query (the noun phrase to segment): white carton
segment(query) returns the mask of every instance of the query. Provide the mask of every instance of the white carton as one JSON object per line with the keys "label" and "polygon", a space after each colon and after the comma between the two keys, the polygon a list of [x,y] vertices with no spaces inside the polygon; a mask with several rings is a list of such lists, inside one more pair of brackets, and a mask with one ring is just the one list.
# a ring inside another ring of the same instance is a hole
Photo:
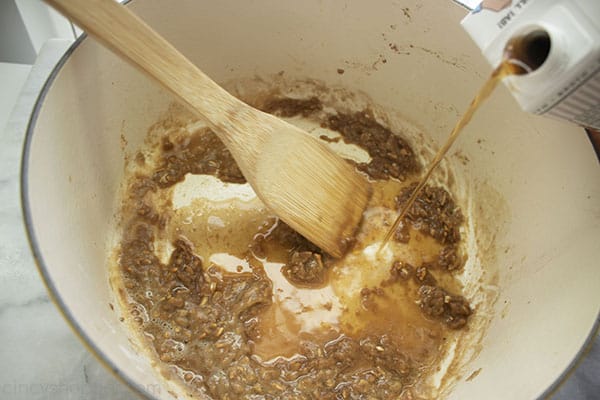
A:
{"label": "white carton", "polygon": [[480,48],[483,54],[494,67],[500,64],[505,46],[511,38],[533,30],[541,29],[549,35],[551,42],[550,51],[546,60],[537,70],[525,75],[508,77],[505,80],[513,95],[525,111],[571,121],[586,127],[600,129],[600,0],[483,0],[460,23]]}

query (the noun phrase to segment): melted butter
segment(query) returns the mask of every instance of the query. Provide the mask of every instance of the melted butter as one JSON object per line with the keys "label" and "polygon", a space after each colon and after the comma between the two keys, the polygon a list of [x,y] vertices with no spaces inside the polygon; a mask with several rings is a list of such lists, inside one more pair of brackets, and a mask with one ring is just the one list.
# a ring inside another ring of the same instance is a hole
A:
{"label": "melted butter", "polygon": [[[256,198],[246,201],[235,198],[227,200],[215,201],[200,198],[190,201],[189,205],[175,209],[167,227],[170,237],[184,237],[193,243],[196,254],[202,258],[205,263],[209,260],[226,268],[235,259],[227,259],[228,255],[242,259],[259,227],[269,219],[271,215],[262,203]],[[231,272],[237,272],[237,265],[233,265]]]}
{"label": "melted butter", "polygon": [[404,182],[401,182],[393,180],[387,181],[378,181],[372,182],[373,194],[370,203],[371,207],[380,206],[392,210],[396,209],[395,197],[406,187],[413,183],[415,180],[408,180]]}
{"label": "melted butter", "polygon": [[215,253],[210,256],[209,259],[210,264],[218,265],[224,270],[231,273],[243,273],[252,272],[252,267],[247,259],[238,257],[234,255],[227,253]]}

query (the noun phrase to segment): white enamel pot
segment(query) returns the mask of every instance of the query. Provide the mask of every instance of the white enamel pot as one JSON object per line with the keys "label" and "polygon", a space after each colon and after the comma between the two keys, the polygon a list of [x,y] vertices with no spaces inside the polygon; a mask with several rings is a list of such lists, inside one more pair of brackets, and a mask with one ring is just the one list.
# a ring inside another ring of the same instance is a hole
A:
{"label": "white enamel pot", "polygon": [[[463,374],[448,399],[543,399],[561,383],[596,333],[600,303],[600,168],[592,147],[581,128],[522,113],[504,87],[500,89],[474,120],[457,144],[460,173],[476,194],[492,190],[503,198],[502,206],[482,204],[482,222],[488,229],[488,268],[497,272],[498,299],[489,316],[490,321],[479,355],[463,368]],[[436,142],[441,143],[491,69],[458,23],[467,11],[452,2],[415,0],[385,1],[193,0],[134,0],[127,5],[219,83],[241,77],[268,76],[284,70],[287,77],[310,78],[366,94],[378,105],[399,112]],[[89,38],[77,40],[57,66],[45,86],[32,115],[25,146],[22,176],[23,208],[32,249],[50,293],[74,329],[104,363],[133,388],[151,398],[170,399],[169,387],[155,372],[150,361],[131,344],[130,335],[108,303],[116,302],[108,280],[107,256],[116,227],[117,196],[124,171],[124,157],[140,146],[149,127],[173,99],[162,89]],[[477,376],[467,381],[469,373],[481,369]]]}

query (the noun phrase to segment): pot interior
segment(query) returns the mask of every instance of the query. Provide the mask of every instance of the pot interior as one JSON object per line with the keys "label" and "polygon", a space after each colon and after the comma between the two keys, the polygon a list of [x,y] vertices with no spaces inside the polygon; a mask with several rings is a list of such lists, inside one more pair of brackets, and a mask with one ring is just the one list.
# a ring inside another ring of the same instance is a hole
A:
{"label": "pot interior", "polygon": [[[476,116],[450,153],[449,162],[462,178],[474,220],[474,237],[483,253],[482,267],[498,288],[497,301],[483,317],[490,321],[478,355],[464,369],[450,398],[537,398],[548,390],[577,356],[597,323],[600,300],[600,270],[597,265],[600,231],[600,171],[594,152],[581,128],[523,113],[502,86]],[[467,11],[452,2],[403,1],[382,3],[261,0],[257,2],[181,0],[172,8],[157,0],[134,0],[129,6],[216,81],[224,84],[255,77],[285,76],[290,81],[307,78],[362,94],[424,134],[409,138],[414,143],[441,144],[491,69],[458,23]],[[133,342],[118,313],[108,305],[116,302],[108,280],[108,256],[117,234],[116,216],[125,162],[143,143],[148,129],[174,99],[151,81],[88,38],[73,47],[46,86],[34,113],[27,139],[23,173],[24,204],[29,235],[44,277],[54,297],[77,330],[109,366],[144,394],[163,399],[171,398],[168,385],[161,382],[149,361]],[[477,377],[466,380],[476,370]]]}

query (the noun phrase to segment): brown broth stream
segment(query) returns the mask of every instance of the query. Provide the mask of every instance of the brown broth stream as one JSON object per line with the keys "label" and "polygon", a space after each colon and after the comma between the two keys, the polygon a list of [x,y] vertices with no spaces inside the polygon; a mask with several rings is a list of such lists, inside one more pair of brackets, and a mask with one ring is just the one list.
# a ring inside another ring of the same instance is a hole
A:
{"label": "brown broth stream", "polygon": [[428,181],[434,171],[438,166],[464,128],[471,120],[473,116],[487,98],[491,95],[498,84],[505,77],[511,75],[517,75],[526,73],[521,62],[516,62],[512,59],[510,51],[506,56],[506,59],[494,70],[489,78],[479,90],[466,111],[459,120],[451,132],[447,140],[437,153],[434,158],[429,164],[425,173],[412,193],[410,197],[401,210],[394,223],[385,236],[380,246],[380,251],[386,246],[400,225],[407,213],[414,203],[419,194]]}

